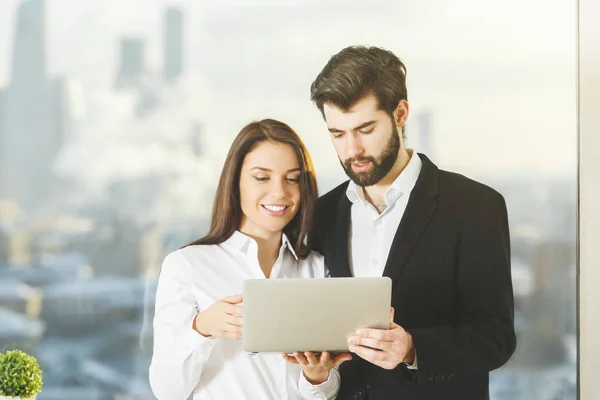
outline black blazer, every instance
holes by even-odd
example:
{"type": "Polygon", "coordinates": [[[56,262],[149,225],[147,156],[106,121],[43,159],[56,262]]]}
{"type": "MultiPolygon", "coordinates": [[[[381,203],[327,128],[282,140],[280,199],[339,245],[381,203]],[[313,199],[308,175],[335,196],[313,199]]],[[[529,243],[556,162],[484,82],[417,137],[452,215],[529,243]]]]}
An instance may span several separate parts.
{"type": "MultiPolygon", "coordinates": [[[[422,169],[408,202],[407,208],[395,235],[383,275],[392,278],[392,305],[395,309],[395,322],[412,334],[418,359],[418,371],[410,371],[403,363],[393,370],[386,370],[369,363],[357,356],[340,366],[341,389],[337,399],[406,400],[482,400],[489,398],[489,372],[505,364],[515,350],[514,305],[510,266],[510,245],[506,206],[503,197],[491,188],[460,175],[440,170],[424,155],[420,154],[422,169]]],[[[350,277],[348,248],[351,204],[345,194],[348,181],[319,198],[311,240],[311,247],[325,255],[325,262],[333,277],[350,277]]]]}

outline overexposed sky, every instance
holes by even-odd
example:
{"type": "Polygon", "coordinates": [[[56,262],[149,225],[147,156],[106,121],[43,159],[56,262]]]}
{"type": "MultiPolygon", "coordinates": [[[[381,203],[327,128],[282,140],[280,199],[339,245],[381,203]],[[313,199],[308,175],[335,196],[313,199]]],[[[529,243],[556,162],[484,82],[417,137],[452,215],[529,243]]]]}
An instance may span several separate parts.
{"type": "MultiPolygon", "coordinates": [[[[65,75],[80,85],[85,105],[85,115],[78,141],[83,153],[71,151],[70,155],[107,168],[116,168],[94,145],[104,137],[113,139],[114,146],[132,147],[127,133],[119,119],[120,111],[110,92],[118,62],[118,38],[131,35],[145,39],[149,71],[161,72],[162,14],[167,5],[178,5],[185,9],[186,78],[191,82],[184,101],[189,116],[202,121],[217,171],[232,138],[248,120],[273,116],[290,124],[306,141],[320,176],[342,176],[321,116],[309,100],[309,85],[330,56],[349,44],[369,44],[383,46],[395,52],[407,64],[409,101],[414,112],[427,110],[433,112],[433,159],[442,167],[478,177],[494,174],[542,173],[555,175],[574,174],[576,169],[576,10],[572,1],[542,0],[493,2],[445,0],[350,2],[346,1],[267,1],[233,0],[216,2],[148,0],[46,0],[48,68],[51,76],[65,75]],[[98,123],[98,115],[107,116],[98,123]]],[[[0,0],[0,88],[8,83],[17,0],[0,0]]],[[[161,126],[181,116],[163,112],[152,118],[161,126]]],[[[144,152],[136,151],[133,165],[145,165],[144,152]]],[[[409,131],[409,144],[418,146],[417,130],[409,131]]],[[[76,160],[66,160],[64,165],[82,165],[76,160]]],[[[85,174],[85,167],[73,172],[85,174]]]]}

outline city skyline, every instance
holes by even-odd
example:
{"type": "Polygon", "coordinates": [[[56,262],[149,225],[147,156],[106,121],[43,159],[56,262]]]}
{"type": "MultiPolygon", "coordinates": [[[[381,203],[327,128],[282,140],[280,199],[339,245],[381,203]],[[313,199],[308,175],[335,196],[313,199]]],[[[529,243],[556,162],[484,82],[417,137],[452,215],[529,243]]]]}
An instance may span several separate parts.
{"type": "MultiPolygon", "coordinates": [[[[228,139],[213,149],[216,164],[224,159],[224,148],[248,120],[269,116],[283,119],[302,134],[313,156],[319,176],[342,176],[334,154],[324,125],[317,111],[308,99],[308,86],[329,55],[350,43],[379,44],[388,47],[405,59],[408,67],[409,100],[414,112],[431,110],[434,114],[435,146],[440,166],[466,173],[473,171],[518,173],[525,169],[541,174],[566,175],[575,174],[575,26],[555,23],[575,10],[559,3],[545,8],[544,19],[536,21],[535,27],[526,19],[535,15],[537,2],[519,7],[519,13],[510,12],[516,1],[492,12],[467,1],[446,4],[437,0],[426,3],[437,7],[394,5],[387,14],[350,5],[339,11],[350,23],[360,23],[361,13],[374,16],[362,22],[364,34],[351,29],[342,38],[335,30],[342,27],[340,18],[324,25],[333,6],[324,6],[321,13],[311,13],[310,3],[293,2],[284,7],[240,7],[231,2],[203,6],[188,1],[180,2],[186,18],[184,51],[189,79],[196,83],[198,90],[189,93],[191,103],[199,104],[194,112],[204,119],[205,134],[228,139]],[[296,76],[293,81],[280,81],[291,69],[296,76]],[[527,140],[514,143],[520,131],[527,131],[527,140]],[[509,31],[501,22],[510,16],[513,22],[509,31]],[[234,68],[236,54],[242,61],[244,68],[234,68]],[[553,105],[556,97],[566,99],[560,108],[553,105]],[[444,25],[446,15],[452,15],[456,23],[444,25]],[[537,151],[536,142],[545,141],[544,152],[537,151]],[[445,26],[453,28],[441,35],[434,33],[445,26]],[[314,49],[309,44],[318,38],[322,43],[314,49]],[[249,16],[261,23],[249,24],[244,21],[249,16]],[[222,78],[235,71],[229,84],[222,78]],[[227,32],[227,26],[236,26],[236,33],[227,32]],[[273,30],[281,33],[267,42],[273,30]],[[458,104],[454,94],[461,90],[458,104]],[[261,54],[262,58],[251,57],[252,53],[261,54]],[[481,94],[494,93],[493,99],[481,94]],[[418,38],[414,40],[401,39],[407,36],[418,38]],[[461,20],[467,25],[458,29],[461,20]],[[554,107],[552,115],[545,110],[554,107]],[[232,117],[230,107],[237,111],[232,117]]],[[[148,49],[148,67],[155,72],[161,71],[163,13],[171,2],[155,0],[144,4],[147,12],[132,14],[139,3],[128,1],[119,4],[120,13],[107,25],[109,3],[102,7],[56,0],[48,3],[48,52],[50,74],[67,75],[84,87],[86,109],[91,114],[112,76],[109,70],[117,70],[118,38],[132,36],[143,38],[148,49]],[[78,28],[83,23],[87,25],[86,43],[78,38],[67,38],[64,25],[78,28]],[[58,18],[67,22],[59,25],[52,22],[58,18]],[[59,46],[65,39],[70,46],[59,46]]],[[[2,3],[0,11],[6,24],[0,38],[11,39],[15,1],[2,3]]],[[[91,128],[82,130],[81,137],[91,144],[97,134],[91,128]]],[[[9,44],[2,40],[0,60],[9,60],[9,44]]],[[[0,82],[7,82],[8,66],[0,61],[0,82]]],[[[93,125],[91,115],[87,115],[85,127],[93,125]]]]}
{"type": "Polygon", "coordinates": [[[164,255],[207,233],[215,188],[226,152],[235,134],[250,120],[271,117],[286,121],[302,136],[314,160],[321,193],[346,180],[318,110],[309,100],[308,87],[328,58],[347,44],[364,43],[385,46],[403,58],[408,68],[408,94],[412,114],[407,126],[408,146],[424,152],[441,168],[464,174],[496,189],[505,197],[510,221],[512,274],[515,296],[515,325],[520,345],[508,365],[491,374],[491,399],[525,400],[536,394],[540,400],[575,397],[577,350],[576,324],[577,154],[575,95],[575,6],[510,0],[494,7],[471,0],[404,2],[373,1],[368,8],[341,1],[260,1],[228,0],[212,4],[193,0],[107,0],[103,2],[64,0],[5,0],[0,3],[0,140],[12,139],[6,175],[42,205],[36,210],[20,198],[0,198],[0,279],[9,288],[0,299],[0,318],[8,324],[0,333],[0,346],[30,347],[45,369],[45,388],[39,399],[90,399],[125,396],[150,397],[147,375],[151,353],[153,304],[157,278],[164,255]],[[35,35],[16,35],[18,11],[43,5],[45,23],[29,24],[35,35]],[[28,152],[28,141],[52,137],[54,155],[28,152]],[[57,178],[55,193],[46,197],[35,183],[51,175],[57,178]],[[4,126],[9,115],[35,116],[4,126]]]}

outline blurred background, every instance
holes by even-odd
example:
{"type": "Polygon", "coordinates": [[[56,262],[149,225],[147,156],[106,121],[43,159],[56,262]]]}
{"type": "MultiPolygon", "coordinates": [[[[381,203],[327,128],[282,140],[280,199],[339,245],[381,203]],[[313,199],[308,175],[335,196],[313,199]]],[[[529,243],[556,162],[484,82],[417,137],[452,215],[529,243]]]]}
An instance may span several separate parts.
{"type": "Polygon", "coordinates": [[[270,116],[288,123],[302,136],[314,160],[321,194],[346,180],[319,112],[310,102],[309,86],[331,55],[351,44],[379,45],[393,51],[405,62],[411,115],[407,126],[408,146],[428,155],[440,168],[455,171],[490,185],[505,195],[510,219],[518,349],[509,363],[491,375],[492,400],[576,399],[577,375],[577,4],[571,0],[482,2],[471,0],[372,1],[367,5],[344,1],[225,0],[216,2],[153,0],[0,0],[0,352],[17,347],[37,357],[44,372],[44,388],[38,400],[100,399],[104,400],[153,399],[147,375],[152,351],[153,304],[160,265],[166,254],[206,233],[218,176],[230,143],[245,123],[270,116]]]}

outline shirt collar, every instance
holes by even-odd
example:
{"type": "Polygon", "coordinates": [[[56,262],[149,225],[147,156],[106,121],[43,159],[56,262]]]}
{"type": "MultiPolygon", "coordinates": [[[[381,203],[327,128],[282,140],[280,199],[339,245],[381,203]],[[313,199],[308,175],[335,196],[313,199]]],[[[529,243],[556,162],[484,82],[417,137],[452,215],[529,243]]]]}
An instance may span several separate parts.
{"type": "MultiPolygon", "coordinates": [[[[410,149],[407,149],[411,157],[407,165],[386,191],[384,194],[384,200],[387,206],[392,204],[403,195],[411,192],[415,185],[422,167],[422,162],[417,153],[410,149]]],[[[346,193],[347,198],[353,203],[357,203],[359,201],[366,203],[364,196],[363,188],[356,185],[356,183],[351,180],[347,188],[346,193]]]]}
{"type": "MultiPolygon", "coordinates": [[[[254,243],[256,246],[256,241],[252,238],[248,236],[237,230],[235,230],[229,239],[224,242],[225,245],[237,253],[242,252],[247,252],[250,244],[254,243]]],[[[285,233],[282,233],[282,239],[281,243],[280,254],[281,254],[284,248],[287,248],[295,259],[298,260],[298,258],[294,250],[293,246],[285,233]]]]}

